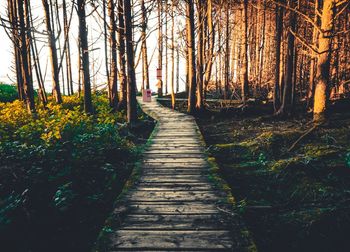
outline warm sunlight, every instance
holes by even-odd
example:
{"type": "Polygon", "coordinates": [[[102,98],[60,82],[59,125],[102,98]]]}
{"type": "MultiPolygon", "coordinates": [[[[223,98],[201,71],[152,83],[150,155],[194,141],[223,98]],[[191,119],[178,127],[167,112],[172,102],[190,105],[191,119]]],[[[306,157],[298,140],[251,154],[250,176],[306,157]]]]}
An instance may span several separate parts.
{"type": "Polygon", "coordinates": [[[7,0],[0,3],[0,248],[3,252],[172,251],[350,252],[350,197],[350,0],[131,0],[7,0]]]}

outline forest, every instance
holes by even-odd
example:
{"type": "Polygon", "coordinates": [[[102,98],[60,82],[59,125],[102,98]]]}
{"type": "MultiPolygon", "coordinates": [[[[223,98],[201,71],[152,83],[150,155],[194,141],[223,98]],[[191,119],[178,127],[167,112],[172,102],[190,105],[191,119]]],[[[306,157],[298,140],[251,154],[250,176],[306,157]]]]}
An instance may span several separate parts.
{"type": "Polygon", "coordinates": [[[350,0],[121,0],[7,0],[0,3],[1,54],[5,57],[0,60],[0,244],[1,251],[232,251],[349,251],[350,210],[350,0]],[[152,103],[145,100],[149,89],[152,93],[152,103]],[[203,207],[211,202],[216,211],[203,207]],[[162,232],[174,232],[171,237],[162,232]],[[169,214],[175,204],[178,208],[169,214]],[[137,212],[146,206],[145,212],[137,212]],[[187,205],[192,212],[186,213],[187,205]]]}

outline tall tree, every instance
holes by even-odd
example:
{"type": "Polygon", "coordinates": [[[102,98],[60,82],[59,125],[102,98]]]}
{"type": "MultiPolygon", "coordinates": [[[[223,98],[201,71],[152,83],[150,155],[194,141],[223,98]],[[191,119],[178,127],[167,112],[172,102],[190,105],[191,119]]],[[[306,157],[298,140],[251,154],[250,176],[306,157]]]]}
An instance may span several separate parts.
{"type": "Polygon", "coordinates": [[[117,31],[118,45],[118,58],[119,66],[118,77],[119,79],[120,91],[118,109],[125,109],[127,104],[127,83],[126,68],[125,47],[125,42],[124,38],[125,32],[124,11],[124,7],[123,0],[118,0],[117,12],[118,16],[118,27],[117,31]]]}
{"type": "Polygon", "coordinates": [[[195,21],[194,14],[194,5],[193,0],[187,0],[186,3],[186,22],[187,38],[188,58],[189,66],[188,64],[189,70],[189,85],[188,108],[188,112],[192,114],[195,112],[196,96],[196,87],[197,89],[196,80],[196,76],[195,72],[196,66],[195,55],[195,28],[194,19],[195,21]]]}
{"type": "Polygon", "coordinates": [[[143,76],[143,81],[146,85],[146,89],[150,89],[149,72],[148,58],[147,47],[147,38],[146,34],[147,30],[147,22],[148,24],[147,17],[147,11],[145,5],[145,1],[143,0],[141,0],[141,14],[142,18],[141,23],[141,46],[142,56],[143,76]]]}
{"type": "Polygon", "coordinates": [[[118,75],[117,77],[118,72],[117,65],[117,44],[116,35],[117,27],[115,17],[115,7],[114,0],[108,0],[108,5],[109,27],[110,42],[111,52],[111,68],[109,80],[109,91],[110,105],[113,109],[117,109],[118,107],[118,94],[117,83],[118,75]]]}
{"type": "MultiPolygon", "coordinates": [[[[292,107],[292,85],[294,69],[295,46],[295,40],[296,18],[296,12],[292,11],[289,11],[289,27],[287,40],[287,44],[286,67],[286,75],[284,84],[282,104],[277,114],[283,116],[287,114],[291,113],[292,107]]],[[[289,0],[289,6],[292,10],[295,4],[294,3],[295,0],[289,0]]]]}
{"type": "Polygon", "coordinates": [[[283,12],[284,12],[283,8],[276,4],[275,19],[276,30],[275,31],[275,39],[276,43],[275,48],[275,58],[276,62],[275,67],[275,73],[274,88],[273,97],[274,113],[275,113],[279,110],[280,104],[280,71],[281,63],[280,65],[281,59],[281,44],[283,24],[283,12]]]}
{"type": "Polygon", "coordinates": [[[84,93],[84,111],[89,114],[93,114],[93,109],[91,93],[90,71],[89,66],[90,68],[89,58],[88,37],[86,23],[86,15],[85,6],[86,4],[85,0],[77,0],[77,11],[79,22],[79,31],[80,47],[82,58],[81,60],[82,64],[83,79],[84,93]]]}
{"type": "Polygon", "coordinates": [[[61,102],[62,104],[62,98],[59,83],[59,73],[58,60],[56,44],[56,36],[54,31],[52,28],[52,20],[50,10],[50,6],[47,0],[42,0],[43,7],[45,15],[45,22],[47,31],[49,48],[50,60],[51,64],[52,80],[52,92],[56,102],[60,104],[61,102]]]}
{"type": "Polygon", "coordinates": [[[248,22],[248,0],[243,0],[242,4],[243,14],[243,26],[244,24],[243,33],[243,47],[244,45],[243,56],[242,73],[243,75],[242,90],[242,101],[245,103],[249,95],[248,72],[248,22]]]}
{"type": "Polygon", "coordinates": [[[137,120],[137,112],[136,89],[136,78],[135,74],[134,53],[133,43],[132,28],[132,16],[131,12],[132,12],[130,0],[123,0],[124,6],[124,10],[125,32],[126,52],[127,60],[127,69],[128,73],[127,78],[127,113],[128,123],[132,126],[137,120]]]}
{"type": "MultiPolygon", "coordinates": [[[[162,13],[162,0],[157,0],[158,6],[158,49],[158,70],[161,71],[162,71],[163,57],[163,35],[162,28],[163,30],[162,13]]],[[[158,79],[158,97],[161,97],[163,93],[163,83],[161,75],[158,79]]]]}
{"type": "Polygon", "coordinates": [[[323,4],[321,20],[321,30],[322,32],[319,37],[318,44],[318,52],[316,74],[316,83],[314,99],[314,112],[313,110],[314,121],[317,123],[321,123],[325,121],[326,117],[326,113],[327,105],[329,94],[329,83],[330,67],[332,48],[332,39],[334,28],[334,20],[336,4],[340,1],[338,0],[324,0],[323,4]]]}

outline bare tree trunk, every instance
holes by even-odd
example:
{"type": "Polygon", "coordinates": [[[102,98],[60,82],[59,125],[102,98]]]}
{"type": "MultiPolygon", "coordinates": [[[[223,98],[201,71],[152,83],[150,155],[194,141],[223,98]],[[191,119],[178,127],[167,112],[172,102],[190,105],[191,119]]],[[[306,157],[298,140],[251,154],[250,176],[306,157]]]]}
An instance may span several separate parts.
{"type": "Polygon", "coordinates": [[[193,0],[187,0],[186,3],[186,15],[187,41],[188,51],[189,73],[189,87],[188,108],[188,112],[192,114],[195,112],[196,94],[196,76],[195,71],[196,67],[195,56],[195,40],[194,9],[194,5],[193,0]]]}
{"type": "Polygon", "coordinates": [[[117,29],[115,17],[115,7],[114,0],[108,0],[108,14],[110,23],[109,24],[110,45],[111,49],[111,69],[109,81],[110,99],[110,105],[115,111],[118,107],[118,95],[117,82],[118,78],[117,59],[117,48],[116,31],[117,29]]]}
{"type": "Polygon", "coordinates": [[[172,108],[175,109],[175,100],[174,85],[174,81],[175,61],[174,34],[175,25],[174,10],[174,1],[172,1],[171,6],[171,19],[172,23],[171,32],[171,65],[171,96],[172,108]]]}
{"type": "Polygon", "coordinates": [[[144,0],[141,0],[141,10],[142,16],[141,27],[142,25],[141,35],[142,45],[141,43],[142,51],[142,56],[143,64],[142,62],[143,68],[143,79],[146,85],[146,89],[150,89],[149,74],[148,58],[147,47],[147,39],[146,35],[147,25],[147,15],[146,11],[145,4],[144,0]]]}
{"type": "MultiPolygon", "coordinates": [[[[162,31],[163,27],[162,20],[162,0],[157,0],[158,2],[158,68],[161,72],[162,71],[163,47],[163,36],[162,31]]],[[[162,97],[163,93],[163,83],[162,78],[161,76],[158,80],[158,97],[162,97]]]]}
{"type": "MultiPolygon", "coordinates": [[[[32,32],[30,34],[31,38],[30,39],[31,46],[30,44],[31,51],[33,55],[34,65],[36,75],[39,88],[39,98],[45,107],[47,103],[47,97],[45,89],[44,82],[42,75],[40,62],[39,58],[39,54],[36,41],[35,34],[36,33],[32,32]]],[[[33,26],[32,12],[31,9],[30,2],[28,1],[28,17],[26,17],[30,20],[28,22],[33,26]]]]}
{"type": "Polygon", "coordinates": [[[319,37],[318,55],[317,59],[316,78],[317,82],[316,83],[314,99],[314,108],[313,115],[315,123],[321,123],[325,121],[326,117],[327,104],[329,95],[329,83],[330,68],[332,41],[332,35],[334,27],[334,20],[333,18],[335,14],[335,4],[339,1],[335,0],[323,0],[323,7],[321,19],[321,29],[323,32],[319,37]]]}
{"type": "Polygon", "coordinates": [[[119,74],[120,94],[118,108],[118,110],[126,108],[127,104],[127,83],[126,68],[125,47],[125,39],[124,41],[125,31],[124,11],[124,7],[123,0],[118,0],[118,5],[117,9],[118,15],[118,27],[117,31],[118,39],[118,52],[119,70],[119,74]]]}
{"type": "Polygon", "coordinates": [[[279,110],[280,106],[280,92],[279,88],[280,84],[280,77],[281,57],[281,41],[283,25],[283,8],[278,6],[276,3],[276,21],[275,19],[276,25],[276,32],[275,37],[276,43],[275,58],[276,62],[275,69],[275,73],[274,90],[273,95],[274,113],[275,113],[279,110]]]}
{"type": "Polygon", "coordinates": [[[132,126],[137,120],[137,112],[136,89],[136,81],[134,59],[133,39],[132,36],[132,26],[131,5],[130,0],[123,0],[124,4],[124,9],[125,31],[126,50],[127,60],[127,69],[128,73],[127,86],[127,113],[128,123],[132,126]]]}
{"type": "Polygon", "coordinates": [[[230,80],[229,77],[229,69],[230,69],[229,65],[230,53],[229,54],[230,49],[229,47],[230,41],[229,43],[230,37],[230,28],[229,21],[230,5],[229,1],[227,1],[226,8],[226,15],[225,19],[226,25],[226,32],[225,51],[225,73],[224,94],[224,99],[228,99],[229,85],[230,80]]]}
{"type": "Polygon", "coordinates": [[[84,86],[84,111],[89,114],[93,114],[93,108],[92,104],[91,91],[90,72],[89,67],[90,67],[89,60],[88,37],[86,23],[85,4],[85,0],[77,0],[77,12],[79,20],[79,33],[80,43],[82,55],[82,65],[84,81],[83,80],[84,86]]]}
{"type": "Polygon", "coordinates": [[[31,66],[29,62],[30,56],[30,39],[27,34],[30,32],[29,25],[31,24],[27,24],[24,17],[26,16],[22,14],[28,9],[27,7],[28,3],[27,0],[17,0],[17,4],[19,21],[19,26],[21,57],[21,65],[22,69],[21,70],[23,83],[23,87],[25,98],[27,109],[29,113],[35,113],[34,93],[33,84],[31,73],[31,66]]]}
{"type": "MultiPolygon", "coordinates": [[[[294,66],[295,38],[293,34],[295,32],[296,26],[296,13],[292,11],[290,11],[289,22],[289,28],[287,42],[287,50],[286,71],[286,75],[283,92],[283,99],[281,107],[277,113],[279,115],[283,116],[286,114],[290,114],[292,109],[292,90],[293,72],[294,74],[293,66],[294,66]]],[[[294,0],[290,0],[289,5],[292,9],[294,6],[294,0]]]]}
{"type": "Polygon", "coordinates": [[[103,21],[104,39],[104,47],[105,65],[107,80],[108,96],[110,103],[111,101],[111,95],[110,78],[110,74],[109,70],[110,66],[109,61],[108,42],[108,34],[107,11],[107,0],[102,0],[103,17],[103,21]]]}
{"type": "Polygon", "coordinates": [[[70,28],[68,23],[68,19],[67,10],[66,0],[63,0],[62,5],[63,3],[63,14],[64,30],[65,40],[67,44],[66,45],[65,55],[66,57],[66,62],[67,80],[67,84],[69,92],[72,95],[74,93],[73,86],[72,70],[71,55],[70,43],[69,36],[69,32],[70,28]]]}
{"type": "MultiPolygon", "coordinates": [[[[307,109],[311,109],[312,107],[315,89],[315,69],[317,58],[316,54],[315,56],[312,56],[310,63],[310,68],[309,85],[307,99],[307,109]]],[[[312,44],[315,46],[317,46],[318,38],[318,33],[319,33],[316,27],[313,28],[312,44]]],[[[313,20],[315,24],[319,24],[318,23],[319,18],[317,13],[318,11],[318,4],[319,0],[315,0],[315,7],[314,16],[314,20],[313,20]]]]}
{"type": "Polygon", "coordinates": [[[196,73],[197,83],[197,99],[196,108],[200,111],[203,107],[203,67],[204,61],[203,54],[205,41],[204,40],[204,8],[203,0],[198,0],[197,3],[197,28],[198,32],[197,47],[197,69],[196,73]]]}
{"type": "Polygon", "coordinates": [[[165,40],[164,42],[165,44],[165,93],[167,96],[168,92],[168,13],[168,0],[165,0],[165,38],[164,36],[165,40]]]}
{"type": "Polygon", "coordinates": [[[242,93],[242,99],[243,103],[245,103],[249,95],[248,76],[248,0],[243,0],[242,6],[243,10],[243,19],[244,23],[243,34],[243,43],[244,47],[243,58],[242,72],[243,72],[242,93]]]}
{"type": "Polygon", "coordinates": [[[51,24],[50,7],[47,1],[48,0],[42,0],[42,2],[45,14],[45,20],[48,37],[49,49],[51,66],[52,76],[52,90],[55,100],[58,104],[62,103],[62,99],[60,90],[59,81],[59,74],[58,61],[56,44],[55,39],[56,41],[55,34],[52,29],[51,24]]]}
{"type": "Polygon", "coordinates": [[[204,80],[204,87],[206,91],[209,84],[212,72],[213,61],[214,55],[215,37],[215,33],[212,16],[212,11],[213,13],[212,6],[212,0],[207,0],[207,21],[208,25],[209,41],[209,47],[207,60],[206,65],[204,80]]]}

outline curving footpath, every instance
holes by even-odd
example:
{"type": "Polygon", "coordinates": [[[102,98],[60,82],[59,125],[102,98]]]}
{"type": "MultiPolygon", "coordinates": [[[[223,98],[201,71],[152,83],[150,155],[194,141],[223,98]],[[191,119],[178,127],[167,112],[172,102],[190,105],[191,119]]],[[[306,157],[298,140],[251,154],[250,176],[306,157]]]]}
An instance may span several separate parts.
{"type": "Polygon", "coordinates": [[[216,189],[208,177],[209,167],[204,154],[204,148],[198,128],[193,117],[161,106],[156,102],[144,103],[139,100],[143,110],[158,121],[157,129],[153,135],[152,142],[144,154],[141,177],[134,187],[126,194],[125,199],[127,209],[117,230],[110,235],[110,251],[248,251],[251,243],[250,239],[244,236],[239,219],[225,207],[226,197],[225,193],[216,189]]]}

